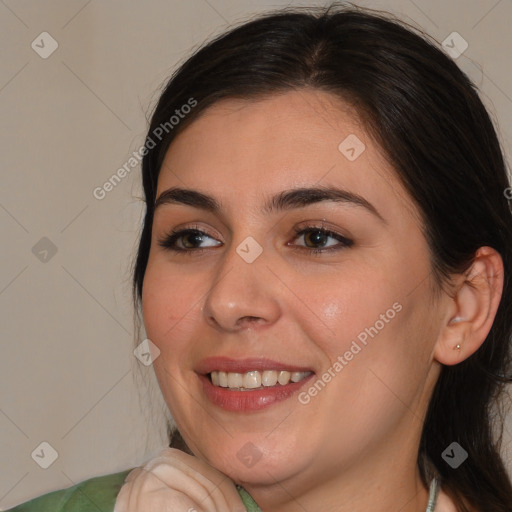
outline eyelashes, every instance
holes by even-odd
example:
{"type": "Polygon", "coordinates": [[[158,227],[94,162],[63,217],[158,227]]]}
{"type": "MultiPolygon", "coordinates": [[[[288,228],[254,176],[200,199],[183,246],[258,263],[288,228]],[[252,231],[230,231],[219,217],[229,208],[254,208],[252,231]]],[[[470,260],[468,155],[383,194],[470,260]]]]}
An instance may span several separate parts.
{"type": "Polygon", "coordinates": [[[205,237],[215,239],[204,231],[197,228],[189,228],[176,230],[172,230],[169,234],[158,240],[158,245],[167,250],[178,253],[204,252],[204,248],[189,248],[179,247],[176,242],[188,236],[193,236],[201,241],[205,237]]]}
{"type": "Polygon", "coordinates": [[[328,229],[318,226],[307,226],[309,227],[297,228],[293,228],[297,238],[301,236],[306,240],[306,236],[310,234],[318,234],[325,239],[326,238],[332,238],[338,241],[336,245],[319,248],[313,248],[306,246],[297,246],[293,248],[300,251],[305,250],[314,254],[320,254],[328,252],[338,251],[342,249],[347,248],[353,245],[353,240],[349,239],[338,233],[328,229]]]}
{"type": "MultiPolygon", "coordinates": [[[[342,250],[353,245],[353,240],[349,239],[338,233],[320,226],[309,226],[300,228],[294,228],[295,236],[293,240],[303,237],[304,241],[315,244],[322,244],[330,238],[337,240],[338,244],[319,247],[299,246],[289,243],[285,244],[288,246],[292,245],[294,251],[306,252],[315,255],[342,250]],[[308,235],[316,235],[314,238],[308,235]]],[[[205,239],[215,240],[212,236],[197,227],[173,230],[168,234],[157,240],[159,246],[170,251],[187,255],[200,254],[219,245],[211,245],[204,247],[180,247],[179,242],[187,241],[188,237],[194,241],[191,245],[203,243],[205,239]]],[[[189,240],[185,245],[190,244],[189,240]]]]}

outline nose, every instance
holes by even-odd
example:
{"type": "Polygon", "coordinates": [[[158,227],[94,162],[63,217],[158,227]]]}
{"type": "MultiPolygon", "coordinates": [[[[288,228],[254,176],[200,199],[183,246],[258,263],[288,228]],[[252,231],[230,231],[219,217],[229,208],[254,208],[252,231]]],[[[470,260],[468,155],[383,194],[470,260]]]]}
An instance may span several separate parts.
{"type": "Polygon", "coordinates": [[[281,312],[279,301],[281,284],[275,273],[270,270],[269,265],[270,261],[264,251],[257,259],[248,264],[236,251],[236,245],[232,245],[226,252],[224,257],[217,268],[217,277],[206,295],[203,307],[203,313],[206,323],[218,330],[233,332],[245,329],[263,328],[276,322],[280,316],[281,312]]]}

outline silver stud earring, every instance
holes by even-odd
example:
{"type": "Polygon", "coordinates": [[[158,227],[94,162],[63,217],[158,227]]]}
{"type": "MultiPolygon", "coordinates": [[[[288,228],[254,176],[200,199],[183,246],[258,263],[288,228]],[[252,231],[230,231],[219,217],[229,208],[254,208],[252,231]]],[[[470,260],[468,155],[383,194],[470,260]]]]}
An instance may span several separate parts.
{"type": "Polygon", "coordinates": [[[457,344],[454,348],[454,350],[460,350],[461,348],[461,344],[457,344]]]}

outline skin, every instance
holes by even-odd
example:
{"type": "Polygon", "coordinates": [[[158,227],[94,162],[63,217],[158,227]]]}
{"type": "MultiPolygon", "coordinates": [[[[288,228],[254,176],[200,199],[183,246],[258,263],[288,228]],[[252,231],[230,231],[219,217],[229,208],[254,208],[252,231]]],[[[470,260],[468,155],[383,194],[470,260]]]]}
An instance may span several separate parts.
{"type": "MultiPolygon", "coordinates": [[[[378,145],[367,134],[353,111],[329,93],[305,89],[253,101],[228,99],[215,104],[177,136],[168,151],[158,181],[157,197],[170,186],[194,189],[213,196],[224,206],[219,216],[187,205],[165,204],[155,210],[152,242],[143,288],[143,313],[147,335],[162,352],[153,364],[162,392],[183,436],[195,455],[246,488],[265,512],[307,510],[424,512],[429,492],[421,483],[415,460],[427,405],[443,364],[457,364],[476,351],[490,330],[501,295],[503,270],[500,256],[492,248],[480,248],[474,266],[464,275],[454,277],[451,293],[435,294],[427,243],[422,233],[418,212],[378,145]],[[200,360],[210,356],[265,357],[311,368],[320,377],[367,327],[373,326],[397,302],[403,307],[307,405],[302,404],[294,397],[259,411],[245,413],[224,411],[208,401],[194,369],[200,360]],[[285,212],[263,214],[260,210],[267,197],[292,187],[331,185],[357,193],[373,204],[385,221],[363,208],[341,202],[321,202],[285,212]],[[202,243],[188,236],[177,243],[206,249],[202,254],[184,255],[158,245],[173,227],[206,230],[202,243]],[[310,249],[338,245],[338,239],[295,234],[293,227],[317,226],[323,220],[328,228],[354,241],[352,246],[314,256],[310,249]],[[349,134],[355,134],[367,147],[355,161],[349,161],[337,148],[349,134]],[[236,247],[249,235],[261,245],[263,253],[250,265],[237,254],[236,247]],[[236,456],[248,441],[254,445],[262,458],[249,469],[236,456]]],[[[451,501],[442,493],[440,510],[451,510],[451,501]]]]}

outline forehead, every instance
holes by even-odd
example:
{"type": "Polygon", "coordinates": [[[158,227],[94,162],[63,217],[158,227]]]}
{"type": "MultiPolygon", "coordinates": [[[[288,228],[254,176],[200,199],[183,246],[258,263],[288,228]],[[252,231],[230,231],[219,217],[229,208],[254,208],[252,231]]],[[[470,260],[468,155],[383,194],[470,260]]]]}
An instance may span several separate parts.
{"type": "Polygon", "coordinates": [[[305,89],[275,95],[259,100],[223,99],[207,109],[174,139],[167,153],[159,176],[157,195],[171,186],[192,186],[229,202],[230,197],[239,204],[247,205],[251,197],[255,200],[293,186],[335,185],[372,198],[378,203],[393,197],[409,210],[413,205],[380,147],[368,135],[355,110],[332,94],[305,89]]]}
{"type": "MultiPolygon", "coordinates": [[[[360,139],[368,138],[354,109],[331,94],[309,89],[281,93],[252,100],[231,98],[221,100],[208,108],[173,141],[169,152],[172,160],[177,158],[186,145],[201,143],[201,154],[207,149],[211,156],[231,161],[238,157],[242,160],[257,156],[258,160],[265,158],[275,160],[284,157],[289,160],[295,155],[307,155],[315,148],[324,152],[325,157],[339,158],[338,144],[349,134],[358,134],[360,139]],[[231,150],[226,153],[227,146],[231,150]]],[[[188,156],[202,156],[197,154],[188,156]]]]}

